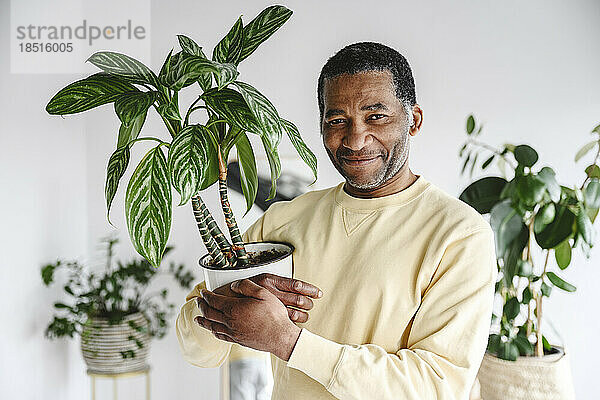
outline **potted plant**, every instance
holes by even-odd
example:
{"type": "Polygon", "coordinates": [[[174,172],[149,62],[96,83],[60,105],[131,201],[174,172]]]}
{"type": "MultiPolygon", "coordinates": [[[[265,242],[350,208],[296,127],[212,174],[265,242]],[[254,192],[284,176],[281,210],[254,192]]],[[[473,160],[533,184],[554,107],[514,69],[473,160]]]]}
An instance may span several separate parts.
{"type": "Polygon", "coordinates": [[[140,62],[124,54],[106,51],[93,54],[88,60],[103,71],[65,86],[49,102],[45,110],[51,114],[63,115],[83,112],[100,105],[112,103],[120,122],[116,148],[108,160],[105,190],[108,213],[119,183],[129,163],[131,146],[142,141],[153,141],[157,145],[146,153],[131,176],[125,195],[125,211],[129,234],[136,251],[157,268],[160,264],[171,228],[172,205],[171,186],[180,194],[179,207],[191,202],[200,234],[209,254],[200,260],[208,288],[212,289],[235,280],[267,272],[291,277],[291,245],[279,243],[261,243],[247,244],[243,242],[227,197],[227,159],[234,146],[239,159],[241,184],[248,211],[256,198],[257,184],[256,160],[247,134],[258,135],[266,153],[271,173],[270,199],[274,197],[281,167],[277,149],[284,131],[316,178],[316,158],[302,140],[296,126],[280,116],[271,102],[253,86],[238,79],[238,65],[287,21],[293,12],[282,5],[269,6],[245,26],[240,17],[214,49],[210,60],[195,41],[185,35],[177,35],[181,50],[175,53],[171,50],[157,74],[140,62]],[[226,238],[207,209],[199,193],[218,182],[220,200],[231,242],[226,238]],[[170,136],[165,140],[155,137],[139,137],[148,111],[152,107],[159,114],[170,136]],[[192,85],[201,92],[184,114],[180,114],[179,91],[192,85]],[[205,112],[205,124],[191,122],[199,109],[205,112]]]}
{"type": "MultiPolygon", "coordinates": [[[[146,288],[160,272],[144,259],[123,263],[119,261],[113,266],[113,247],[117,242],[117,238],[107,238],[106,243],[106,260],[105,269],[102,274],[88,273],[78,261],[58,261],[41,267],[41,277],[46,287],[57,281],[54,279],[59,271],[64,271],[69,278],[62,288],[73,301],[71,306],[65,302],[55,302],[54,306],[58,312],[45,330],[45,337],[52,339],[80,335],[82,354],[89,372],[102,373],[123,373],[145,369],[151,338],[163,338],[167,330],[167,319],[173,312],[175,305],[167,302],[167,289],[156,291],[149,295],[145,294],[146,288]]],[[[171,262],[168,271],[181,287],[189,290],[195,278],[189,271],[185,271],[183,265],[176,266],[171,262]]],[[[165,254],[173,248],[167,247],[165,254]]]]}
{"type": "Polygon", "coordinates": [[[487,176],[472,183],[461,193],[460,198],[482,214],[489,214],[491,225],[495,233],[496,251],[499,272],[495,292],[502,301],[502,312],[492,317],[493,332],[489,337],[488,346],[478,375],[482,397],[487,400],[502,399],[568,399],[574,397],[568,354],[563,347],[549,342],[544,334],[543,313],[544,298],[549,297],[554,288],[573,293],[577,289],[558,275],[569,266],[573,249],[580,251],[588,258],[594,242],[594,223],[600,207],[600,125],[591,131],[595,137],[575,155],[576,162],[595,149],[594,161],[585,168],[586,176],[582,184],[575,186],[559,185],[554,170],[548,166],[538,167],[538,153],[528,144],[505,144],[499,149],[479,140],[482,128],[471,114],[466,121],[467,139],[458,154],[464,159],[461,174],[469,168],[471,175],[478,161],[486,157],[480,166],[484,171],[495,159],[503,176],[487,176]]]}

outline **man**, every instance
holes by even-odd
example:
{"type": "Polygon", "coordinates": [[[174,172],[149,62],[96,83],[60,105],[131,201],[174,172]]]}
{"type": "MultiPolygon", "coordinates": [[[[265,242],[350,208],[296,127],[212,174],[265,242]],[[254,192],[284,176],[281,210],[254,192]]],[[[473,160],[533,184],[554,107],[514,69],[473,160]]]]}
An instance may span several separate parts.
{"type": "Polygon", "coordinates": [[[243,298],[202,290],[201,284],[193,290],[177,319],[177,334],[185,359],[198,366],[215,367],[225,359],[232,342],[271,353],[274,377],[273,399],[467,399],[486,347],[496,274],[493,233],[488,223],[473,209],[408,169],[409,138],[419,133],[424,115],[417,102],[411,69],[404,57],[394,50],[378,43],[355,43],[344,48],[327,61],[319,76],[318,93],[323,143],[332,163],[346,181],[334,187],[307,193],[291,201],[274,204],[244,235],[248,241],[271,240],[293,243],[294,280],[253,279],[235,282],[231,288],[243,298]],[[304,311],[291,311],[292,297],[302,300],[304,311]],[[294,291],[290,285],[299,280],[301,289],[294,291]]]}

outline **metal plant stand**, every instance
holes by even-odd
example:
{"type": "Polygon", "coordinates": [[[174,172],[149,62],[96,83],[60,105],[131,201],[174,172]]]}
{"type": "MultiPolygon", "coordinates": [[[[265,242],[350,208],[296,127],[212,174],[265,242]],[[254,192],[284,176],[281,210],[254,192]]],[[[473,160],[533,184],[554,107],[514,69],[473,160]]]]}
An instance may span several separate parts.
{"type": "Polygon", "coordinates": [[[117,391],[117,379],[123,378],[127,378],[139,375],[145,375],[145,383],[146,400],[150,400],[150,366],[142,370],[130,372],[112,374],[102,373],[98,373],[88,370],[87,369],[87,373],[91,378],[91,399],[96,400],[96,378],[108,378],[113,380],[113,400],[118,400],[117,391]]]}

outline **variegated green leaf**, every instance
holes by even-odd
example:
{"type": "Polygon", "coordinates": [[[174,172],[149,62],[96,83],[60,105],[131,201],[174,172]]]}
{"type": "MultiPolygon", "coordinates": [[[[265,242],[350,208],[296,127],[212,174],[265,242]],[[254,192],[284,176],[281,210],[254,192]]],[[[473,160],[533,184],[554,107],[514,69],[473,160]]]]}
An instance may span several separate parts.
{"type": "Polygon", "coordinates": [[[107,208],[107,218],[110,224],[110,208],[118,187],[119,182],[123,175],[128,165],[130,157],[130,153],[128,145],[117,149],[110,157],[107,167],[107,173],[105,187],[105,196],[107,208]]]}
{"type": "Polygon", "coordinates": [[[172,56],[170,69],[161,78],[161,82],[166,86],[173,90],[177,91],[194,83],[201,77],[212,73],[219,74],[220,70],[213,62],[203,57],[192,55],[182,51],[177,53],[172,56]]]}
{"type": "Polygon", "coordinates": [[[265,41],[287,21],[292,14],[292,11],[281,5],[274,5],[266,8],[256,17],[244,27],[244,38],[242,51],[238,62],[240,62],[252,54],[261,43],[265,41]]]}
{"type": "Polygon", "coordinates": [[[240,93],[234,90],[227,88],[220,90],[213,88],[203,94],[202,97],[209,108],[213,110],[218,116],[227,120],[230,125],[236,125],[242,130],[258,134],[262,133],[260,125],[247,105],[244,99],[240,93]]]}
{"type": "Polygon", "coordinates": [[[95,53],[86,60],[90,62],[99,68],[108,73],[119,76],[131,82],[141,84],[149,84],[157,88],[159,87],[157,76],[149,68],[139,61],[127,55],[115,52],[105,51],[95,53]]]}
{"type": "Polygon", "coordinates": [[[126,218],[130,237],[136,251],[155,267],[159,266],[170,234],[172,214],[172,199],[168,174],[168,169],[165,157],[159,145],[149,151],[139,163],[130,180],[126,191],[125,208],[126,218]]]}
{"type": "Polygon", "coordinates": [[[165,76],[170,72],[172,64],[172,57],[173,49],[171,49],[162,66],[158,76],[158,82],[162,82],[165,76]]]}
{"type": "Polygon", "coordinates": [[[262,141],[270,167],[271,185],[270,191],[267,200],[274,198],[276,191],[276,182],[279,177],[281,173],[281,167],[280,160],[278,154],[277,148],[269,148],[269,144],[265,136],[261,136],[262,141]]]}
{"type": "Polygon", "coordinates": [[[146,114],[149,107],[156,101],[159,92],[153,91],[142,92],[140,91],[130,91],[132,92],[125,93],[121,95],[115,100],[114,107],[117,115],[123,124],[128,125],[135,119],[141,115],[146,114]]]}
{"type": "Polygon", "coordinates": [[[282,130],[281,121],[277,111],[271,102],[254,87],[244,82],[237,81],[232,83],[239,91],[255,118],[259,123],[261,127],[261,132],[251,132],[263,136],[265,135],[271,149],[276,149],[281,140],[282,130]]]}
{"type": "Polygon", "coordinates": [[[146,118],[147,112],[145,112],[133,119],[133,121],[129,125],[121,124],[118,137],[117,144],[117,148],[120,148],[124,146],[127,146],[130,142],[138,137],[146,118]]]}
{"type": "Polygon", "coordinates": [[[245,132],[240,132],[235,145],[237,152],[239,162],[240,174],[240,181],[243,195],[246,201],[247,209],[245,215],[251,208],[256,198],[258,187],[258,180],[256,164],[254,153],[250,142],[245,132]]]}
{"type": "Polygon", "coordinates": [[[242,19],[240,16],[236,22],[227,34],[215,47],[213,50],[212,60],[222,63],[230,63],[237,64],[242,50],[243,42],[243,26],[242,19]]]}
{"type": "MultiPolygon", "coordinates": [[[[206,59],[207,58],[202,49],[195,41],[188,37],[183,35],[178,35],[179,43],[183,51],[189,54],[201,57],[206,59]]],[[[210,89],[212,85],[212,74],[205,74],[198,77],[198,82],[203,91],[210,89]]]]}
{"type": "Polygon", "coordinates": [[[217,86],[219,90],[226,87],[226,86],[234,81],[238,77],[239,73],[237,70],[235,65],[230,63],[216,63],[215,61],[215,65],[218,71],[215,75],[215,79],[217,83],[217,86]]]}
{"type": "Polygon", "coordinates": [[[178,92],[175,93],[169,102],[165,104],[160,104],[157,108],[158,113],[167,119],[171,120],[182,121],[182,118],[179,111],[178,100],[178,92]]]}
{"type": "Polygon", "coordinates": [[[46,110],[49,114],[58,115],[64,115],[78,113],[115,101],[121,94],[132,91],[137,90],[134,86],[127,82],[116,76],[101,72],[92,75],[84,79],[72,83],[67,86],[54,95],[47,105],[46,110]]]}
{"type": "Polygon", "coordinates": [[[180,206],[187,203],[191,197],[199,191],[209,163],[208,156],[208,148],[212,146],[206,132],[206,128],[200,125],[190,125],[183,129],[172,142],[169,152],[168,161],[169,173],[172,184],[181,196],[180,206]]]}
{"type": "Polygon", "coordinates": [[[311,184],[317,180],[317,159],[313,152],[311,151],[302,139],[299,132],[297,127],[291,122],[281,118],[281,122],[284,130],[288,136],[293,145],[304,162],[310,167],[313,173],[315,180],[311,184]]]}

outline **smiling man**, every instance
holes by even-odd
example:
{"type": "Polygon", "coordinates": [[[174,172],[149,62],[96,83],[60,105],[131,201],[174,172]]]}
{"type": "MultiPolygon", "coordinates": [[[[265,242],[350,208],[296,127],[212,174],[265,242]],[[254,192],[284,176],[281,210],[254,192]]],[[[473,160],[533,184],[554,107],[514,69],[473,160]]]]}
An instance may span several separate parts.
{"type": "Polygon", "coordinates": [[[275,203],[244,234],[245,241],[283,241],[293,244],[294,280],[264,277],[236,282],[231,287],[235,294],[222,290],[208,292],[201,283],[189,295],[177,319],[177,334],[184,357],[191,363],[205,367],[217,367],[227,357],[233,343],[271,353],[274,378],[273,399],[467,399],[486,347],[496,274],[493,231],[478,212],[410,170],[408,161],[410,138],[420,131],[424,115],[416,100],[413,76],[405,57],[383,44],[364,42],[346,46],[327,61],[320,74],[317,90],[323,143],[333,165],[346,180],[335,187],[306,193],[291,201],[275,203]]]}

